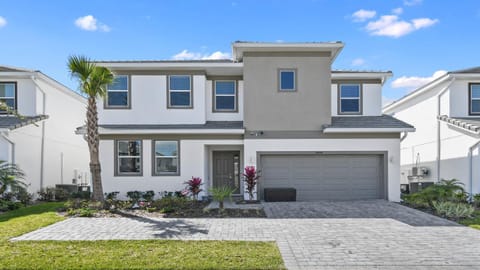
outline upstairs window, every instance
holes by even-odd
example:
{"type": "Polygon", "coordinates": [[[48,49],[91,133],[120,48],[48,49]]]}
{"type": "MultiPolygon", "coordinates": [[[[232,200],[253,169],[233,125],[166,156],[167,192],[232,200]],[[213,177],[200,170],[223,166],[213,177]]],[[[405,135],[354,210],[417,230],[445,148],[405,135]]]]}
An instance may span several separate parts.
{"type": "Polygon", "coordinates": [[[126,75],[118,75],[120,76],[115,76],[114,80],[111,85],[107,85],[107,95],[106,108],[128,108],[130,107],[129,81],[129,77],[126,75]]]}
{"type": "MultiPolygon", "coordinates": [[[[17,110],[17,101],[16,96],[17,98],[16,90],[16,86],[17,86],[15,82],[0,82],[0,102],[4,103],[5,104],[12,110],[17,110]]],[[[0,113],[4,113],[7,111],[5,110],[0,110],[0,113]]]]}
{"type": "Polygon", "coordinates": [[[296,70],[292,69],[280,69],[279,72],[279,91],[284,92],[289,92],[296,91],[296,70]]]}
{"type": "Polygon", "coordinates": [[[231,112],[237,110],[237,96],[236,81],[215,81],[214,86],[214,112],[231,112]]]}
{"type": "Polygon", "coordinates": [[[154,175],[179,175],[179,160],[178,141],[154,141],[154,175]]]}
{"type": "Polygon", "coordinates": [[[117,161],[117,169],[116,174],[122,176],[138,175],[142,175],[142,144],[141,140],[118,140],[116,145],[117,161]]]}
{"type": "Polygon", "coordinates": [[[168,108],[192,108],[192,87],[191,76],[187,75],[173,75],[168,77],[168,108]]]}
{"type": "Polygon", "coordinates": [[[472,115],[480,115],[480,83],[470,83],[469,86],[469,114],[472,115]]]}
{"type": "Polygon", "coordinates": [[[339,84],[339,114],[361,114],[361,84],[339,84]]]}

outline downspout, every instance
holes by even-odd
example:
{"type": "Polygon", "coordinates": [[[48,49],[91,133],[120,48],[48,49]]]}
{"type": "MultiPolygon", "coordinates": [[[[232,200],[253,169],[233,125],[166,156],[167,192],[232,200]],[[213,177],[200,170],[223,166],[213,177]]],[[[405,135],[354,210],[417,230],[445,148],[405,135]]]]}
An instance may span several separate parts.
{"type": "Polygon", "coordinates": [[[14,164],[15,164],[15,142],[14,142],[9,138],[6,136],[6,133],[2,133],[1,135],[11,146],[12,151],[11,156],[11,163],[14,164]]]}
{"type": "Polygon", "coordinates": [[[408,132],[404,131],[406,132],[403,132],[403,134],[400,139],[400,143],[401,142],[405,139],[406,139],[407,135],[408,137],[408,132]]]}
{"type": "Polygon", "coordinates": [[[469,148],[469,175],[470,193],[470,201],[472,200],[473,196],[473,150],[479,146],[480,145],[480,141],[477,142],[469,148]]]}
{"type": "Polygon", "coordinates": [[[441,136],[440,131],[441,133],[440,121],[438,118],[441,114],[441,98],[444,93],[448,90],[451,85],[455,80],[454,76],[451,81],[441,90],[437,96],[437,146],[437,155],[436,159],[437,167],[436,165],[437,175],[437,182],[441,181],[440,180],[440,176],[441,156],[441,136]]]}
{"type": "MultiPolygon", "coordinates": [[[[41,121],[41,147],[40,168],[40,189],[43,189],[44,177],[44,165],[45,153],[44,155],[45,147],[45,121],[41,121]]],[[[45,91],[41,88],[39,84],[37,83],[35,75],[32,75],[31,78],[34,83],[42,94],[42,114],[45,115],[46,113],[46,95],[45,91]]]]}

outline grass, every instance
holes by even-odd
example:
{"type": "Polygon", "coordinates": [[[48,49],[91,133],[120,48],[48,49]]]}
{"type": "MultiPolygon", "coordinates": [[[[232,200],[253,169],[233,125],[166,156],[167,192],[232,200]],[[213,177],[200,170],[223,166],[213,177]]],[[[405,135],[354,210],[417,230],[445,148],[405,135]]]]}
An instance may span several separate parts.
{"type": "Polygon", "coordinates": [[[480,209],[476,209],[474,213],[472,217],[473,218],[464,219],[459,222],[460,223],[464,225],[468,226],[472,228],[480,230],[480,209]]]}
{"type": "Polygon", "coordinates": [[[59,207],[62,203],[46,203],[17,210],[0,215],[0,269],[284,269],[283,261],[276,245],[272,242],[216,241],[145,240],[133,241],[118,240],[102,241],[31,241],[9,242],[8,239],[65,219],[55,213],[55,209],[59,207]]]}

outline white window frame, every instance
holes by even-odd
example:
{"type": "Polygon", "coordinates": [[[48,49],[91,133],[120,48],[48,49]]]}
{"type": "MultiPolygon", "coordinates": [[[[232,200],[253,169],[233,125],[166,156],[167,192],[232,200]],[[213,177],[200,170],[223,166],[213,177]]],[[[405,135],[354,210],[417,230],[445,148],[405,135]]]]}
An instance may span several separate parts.
{"type": "Polygon", "coordinates": [[[156,176],[176,176],[180,175],[180,144],[178,140],[153,140],[152,143],[153,147],[152,151],[153,157],[153,175],[156,176]],[[156,149],[156,142],[172,142],[176,143],[177,155],[175,156],[158,156],[157,157],[155,147],[156,149]],[[157,169],[157,159],[161,159],[164,158],[176,158],[177,160],[177,171],[175,172],[158,172],[157,169]]]}
{"type": "MultiPolygon", "coordinates": [[[[12,97],[0,96],[0,99],[3,100],[13,100],[14,102],[14,107],[9,109],[15,111],[17,110],[17,82],[0,82],[0,84],[4,84],[4,85],[8,84],[12,84],[14,87],[14,96],[12,97]]],[[[0,114],[3,114],[7,113],[7,110],[0,110],[0,114]]],[[[4,104],[7,105],[7,103],[4,104]]]]}
{"type": "Polygon", "coordinates": [[[362,114],[362,84],[358,83],[340,83],[338,86],[338,101],[339,99],[338,106],[338,113],[344,115],[357,115],[362,114]],[[358,97],[342,97],[342,86],[358,86],[358,97]],[[342,104],[342,100],[358,100],[358,111],[343,111],[342,104]]]}
{"type": "Polygon", "coordinates": [[[215,80],[214,83],[214,90],[213,97],[214,95],[213,102],[214,106],[213,109],[214,112],[237,112],[237,81],[235,80],[215,80]],[[234,98],[234,108],[232,109],[217,109],[217,105],[216,98],[218,96],[225,96],[229,97],[233,96],[234,98]],[[217,91],[216,83],[219,82],[233,82],[234,88],[234,93],[232,94],[217,94],[216,89],[217,91]]]}
{"type": "Polygon", "coordinates": [[[480,100],[480,98],[474,98],[473,95],[473,86],[477,86],[480,87],[480,83],[469,83],[469,115],[480,115],[480,111],[473,111],[473,101],[476,100],[480,100]]]}
{"type": "Polygon", "coordinates": [[[105,106],[106,109],[121,109],[130,108],[130,77],[127,75],[116,75],[115,78],[120,77],[126,77],[127,79],[127,89],[119,89],[111,90],[113,89],[108,89],[108,84],[107,87],[107,92],[105,106]],[[127,94],[127,104],[125,105],[109,105],[108,102],[109,97],[108,96],[110,92],[121,92],[119,93],[126,92],[127,94]]]}
{"type": "Polygon", "coordinates": [[[286,69],[283,68],[278,70],[278,90],[281,92],[296,92],[297,90],[297,73],[296,69],[286,69]],[[282,88],[282,73],[285,72],[293,72],[293,88],[282,88]]]}
{"type": "Polygon", "coordinates": [[[127,139],[123,140],[117,140],[115,141],[116,167],[115,172],[116,172],[115,176],[142,176],[143,174],[143,144],[142,140],[138,139],[127,139]],[[121,159],[125,159],[128,158],[139,158],[140,162],[140,171],[138,172],[121,172],[120,169],[121,159]],[[133,156],[120,156],[120,152],[119,151],[121,142],[125,142],[129,143],[133,141],[137,142],[139,142],[139,155],[133,156]]]}
{"type": "Polygon", "coordinates": [[[190,75],[169,75],[167,78],[167,83],[168,87],[167,88],[167,92],[168,108],[178,108],[182,109],[189,108],[193,108],[193,77],[190,75]],[[170,79],[173,77],[188,77],[189,79],[190,84],[190,89],[188,90],[174,90],[170,89],[170,79]],[[188,92],[189,94],[189,105],[172,105],[171,102],[171,94],[172,92],[176,92],[183,93],[188,92]]]}

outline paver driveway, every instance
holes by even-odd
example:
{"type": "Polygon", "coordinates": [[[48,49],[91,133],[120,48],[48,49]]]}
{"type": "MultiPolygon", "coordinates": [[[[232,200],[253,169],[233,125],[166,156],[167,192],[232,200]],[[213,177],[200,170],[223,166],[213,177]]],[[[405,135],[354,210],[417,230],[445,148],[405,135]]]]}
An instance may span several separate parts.
{"type": "Polygon", "coordinates": [[[111,239],[173,239],[196,240],[259,240],[276,241],[288,269],[480,269],[480,231],[461,226],[454,226],[455,224],[396,204],[383,201],[356,202],[276,203],[265,203],[265,210],[271,218],[263,219],[158,219],[136,218],[72,218],[19,237],[13,240],[88,240],[111,239]]]}

